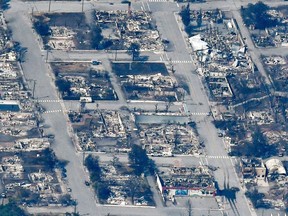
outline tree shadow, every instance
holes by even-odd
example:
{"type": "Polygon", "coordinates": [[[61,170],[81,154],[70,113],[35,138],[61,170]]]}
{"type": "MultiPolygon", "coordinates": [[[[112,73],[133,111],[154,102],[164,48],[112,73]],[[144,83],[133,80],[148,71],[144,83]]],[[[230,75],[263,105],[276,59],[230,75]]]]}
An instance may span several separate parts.
{"type": "Polygon", "coordinates": [[[142,56],[140,56],[136,59],[139,61],[148,61],[149,57],[150,56],[144,55],[142,56]]]}
{"type": "Polygon", "coordinates": [[[217,195],[225,197],[226,199],[229,203],[235,215],[239,215],[240,216],[240,214],[235,203],[236,203],[236,194],[239,190],[239,188],[235,187],[230,187],[229,182],[229,175],[228,178],[224,172],[224,188],[222,189],[219,188],[218,182],[215,182],[215,186],[217,191],[217,195]]]}

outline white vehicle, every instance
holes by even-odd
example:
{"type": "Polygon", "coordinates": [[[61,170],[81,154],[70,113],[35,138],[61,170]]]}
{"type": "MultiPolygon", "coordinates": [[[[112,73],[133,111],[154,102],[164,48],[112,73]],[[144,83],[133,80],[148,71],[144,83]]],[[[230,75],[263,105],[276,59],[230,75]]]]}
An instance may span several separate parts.
{"type": "Polygon", "coordinates": [[[91,97],[80,97],[80,102],[90,103],[94,102],[93,101],[91,97]]]}

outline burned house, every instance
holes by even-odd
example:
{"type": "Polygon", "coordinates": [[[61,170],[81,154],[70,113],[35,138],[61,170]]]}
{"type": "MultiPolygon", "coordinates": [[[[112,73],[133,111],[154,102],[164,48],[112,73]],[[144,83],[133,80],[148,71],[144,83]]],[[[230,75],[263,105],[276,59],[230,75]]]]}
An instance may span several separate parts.
{"type": "Polygon", "coordinates": [[[164,199],[173,199],[177,196],[213,196],[216,194],[216,190],[214,182],[214,178],[210,170],[205,166],[197,166],[193,167],[183,167],[159,168],[159,172],[156,177],[157,179],[157,184],[160,191],[164,199]]]}
{"type": "Polygon", "coordinates": [[[247,181],[255,179],[255,178],[260,179],[265,179],[266,177],[266,169],[261,159],[255,158],[250,159],[246,158],[242,158],[240,162],[240,166],[244,181],[247,181]]]}

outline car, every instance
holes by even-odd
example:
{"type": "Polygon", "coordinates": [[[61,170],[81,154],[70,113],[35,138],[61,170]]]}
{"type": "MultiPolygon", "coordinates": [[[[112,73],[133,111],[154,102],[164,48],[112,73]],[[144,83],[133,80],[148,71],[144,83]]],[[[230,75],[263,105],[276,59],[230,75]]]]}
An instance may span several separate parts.
{"type": "Polygon", "coordinates": [[[101,61],[96,60],[92,60],[91,63],[93,65],[100,65],[101,63],[101,61]]]}
{"type": "Polygon", "coordinates": [[[88,186],[90,186],[90,182],[86,181],[85,180],[85,185],[88,186]]]}
{"type": "Polygon", "coordinates": [[[223,137],[223,135],[220,131],[218,134],[218,137],[223,137]]]}
{"type": "Polygon", "coordinates": [[[92,103],[93,102],[92,97],[80,97],[80,100],[78,101],[85,103],[92,103]]]}
{"type": "Polygon", "coordinates": [[[171,42],[167,39],[162,39],[162,43],[167,44],[169,44],[171,42]]]}
{"type": "Polygon", "coordinates": [[[72,189],[71,188],[67,188],[68,193],[69,192],[72,192],[72,189]]]}
{"type": "Polygon", "coordinates": [[[48,133],[47,138],[53,140],[55,137],[55,135],[53,134],[49,134],[48,133]]]}

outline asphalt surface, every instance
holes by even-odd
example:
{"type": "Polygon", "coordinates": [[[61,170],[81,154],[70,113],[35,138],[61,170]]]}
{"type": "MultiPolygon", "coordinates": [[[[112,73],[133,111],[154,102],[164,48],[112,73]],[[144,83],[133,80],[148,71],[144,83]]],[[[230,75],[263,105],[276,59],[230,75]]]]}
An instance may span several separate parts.
{"type": "MultiPolygon", "coordinates": [[[[82,154],[76,153],[71,139],[70,126],[66,114],[66,107],[72,107],[77,108],[77,104],[67,102],[41,102],[47,111],[62,110],[61,112],[43,114],[46,124],[50,125],[46,132],[55,134],[55,142],[53,148],[59,158],[69,161],[67,171],[69,186],[72,190],[72,196],[78,200],[78,210],[81,214],[98,215],[139,215],[187,215],[187,207],[179,206],[163,207],[157,197],[157,208],[113,207],[96,204],[93,191],[84,184],[88,174],[84,171],[82,163],[82,154]]],[[[187,37],[183,31],[179,19],[175,13],[180,10],[182,4],[177,4],[170,1],[161,2],[133,0],[132,9],[143,9],[152,11],[162,38],[166,38],[171,41],[172,47],[171,51],[160,53],[142,53],[149,56],[149,60],[156,61],[172,62],[176,71],[175,76],[179,79],[187,82],[190,94],[185,97],[187,115],[196,112],[210,112],[210,105],[205,90],[199,77],[195,72],[196,68],[189,48],[186,43],[187,37]],[[190,63],[180,63],[184,61],[190,63]]],[[[22,64],[25,77],[31,87],[34,82],[30,80],[36,80],[36,98],[48,100],[59,100],[53,81],[53,76],[48,66],[45,62],[45,54],[37,40],[37,36],[32,32],[29,12],[41,12],[48,11],[48,1],[22,3],[21,1],[11,0],[11,9],[6,12],[6,17],[13,32],[13,39],[20,42],[23,46],[28,48],[25,62],[22,64]]],[[[212,117],[191,115],[192,119],[196,121],[200,137],[205,141],[207,157],[199,157],[155,158],[157,164],[177,163],[185,165],[201,163],[211,164],[218,168],[214,173],[221,189],[228,186],[241,188],[239,181],[234,169],[235,160],[227,155],[222,139],[217,136],[217,131],[212,122],[212,117]]],[[[246,28],[243,24],[238,11],[241,5],[245,5],[253,1],[244,0],[240,1],[226,0],[228,1],[213,1],[202,4],[191,4],[191,8],[204,10],[217,8],[225,10],[231,10],[240,27],[242,36],[247,38],[247,43],[253,59],[264,77],[266,75],[259,58],[260,52],[254,45],[246,28]]],[[[218,210],[209,212],[213,205],[193,206],[193,215],[202,215],[205,211],[212,215],[220,215],[224,212],[230,215],[255,215],[254,210],[250,208],[244,195],[244,191],[240,190],[236,195],[236,200],[232,202],[229,201],[223,211],[218,210]]],[[[73,61],[77,60],[88,61],[96,58],[104,61],[108,58],[114,59],[115,54],[95,51],[64,52],[58,51],[52,51],[48,57],[48,61],[56,61],[60,59],[64,61],[73,61]]],[[[83,11],[88,12],[94,8],[108,10],[128,8],[118,1],[111,1],[113,5],[101,0],[85,2],[83,11]]],[[[51,6],[51,12],[80,12],[82,8],[81,2],[53,2],[51,6]]],[[[126,106],[127,103],[122,96],[119,103],[109,102],[99,103],[101,108],[126,106]]],[[[282,4],[288,6],[288,2],[272,1],[266,1],[270,5],[274,6],[282,4]]],[[[119,60],[126,60],[130,57],[123,52],[118,54],[119,60]]],[[[154,105],[145,105],[149,109],[153,109],[154,105]]],[[[272,53],[277,53],[277,49],[271,49],[272,53]]],[[[281,49],[281,52],[286,53],[286,49],[281,49]]],[[[127,160],[125,157],[119,160],[127,160]]],[[[267,54],[271,52],[264,50],[267,54]]]]}
{"type": "MultiPolygon", "coordinates": [[[[191,59],[190,54],[187,50],[185,33],[181,32],[181,26],[177,22],[177,17],[171,16],[171,13],[167,12],[159,12],[156,8],[153,14],[155,18],[162,36],[172,41],[175,46],[173,52],[167,53],[169,59],[170,58],[180,60],[184,60],[191,59]],[[182,37],[182,40],[178,39],[182,37]]],[[[199,104],[198,109],[206,112],[210,111],[209,104],[205,91],[198,76],[194,73],[192,73],[196,68],[194,64],[186,65],[188,64],[178,64],[180,65],[175,65],[176,73],[180,76],[184,77],[189,86],[190,94],[186,99],[188,103],[186,103],[188,111],[195,109],[195,103],[199,104]]],[[[212,118],[207,118],[202,116],[197,118],[191,117],[196,120],[199,134],[204,140],[206,147],[207,155],[227,156],[227,153],[223,144],[222,139],[218,138],[217,131],[212,122],[212,118]]],[[[211,163],[220,169],[215,172],[215,176],[221,189],[225,188],[227,181],[230,187],[236,187],[240,188],[239,180],[234,170],[234,165],[231,160],[221,159],[216,159],[211,163]]],[[[255,214],[250,209],[243,191],[237,192],[237,197],[235,202],[231,202],[229,207],[225,211],[227,214],[232,215],[240,215],[250,215],[255,214]]]]}
{"type": "MultiPolygon", "coordinates": [[[[28,48],[25,61],[22,65],[24,74],[26,80],[36,80],[35,97],[53,99],[58,99],[58,95],[52,82],[48,68],[42,56],[35,36],[31,28],[26,10],[25,3],[17,1],[10,1],[11,9],[6,12],[6,17],[13,32],[13,39],[21,43],[21,45],[28,48]]],[[[94,193],[85,186],[84,182],[87,175],[84,170],[81,161],[81,157],[78,157],[75,150],[68,132],[67,123],[67,117],[62,111],[61,113],[43,114],[44,121],[51,127],[44,132],[55,134],[55,143],[52,147],[59,159],[63,159],[69,161],[67,168],[68,181],[69,183],[68,187],[72,188],[72,196],[76,198],[78,203],[78,210],[82,213],[90,213],[90,215],[101,215],[98,208],[95,204],[94,193]]],[[[60,103],[47,103],[43,105],[46,110],[56,110],[63,109],[60,103]]]]}

